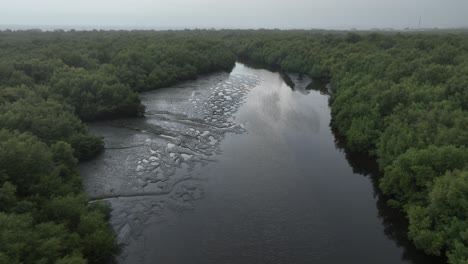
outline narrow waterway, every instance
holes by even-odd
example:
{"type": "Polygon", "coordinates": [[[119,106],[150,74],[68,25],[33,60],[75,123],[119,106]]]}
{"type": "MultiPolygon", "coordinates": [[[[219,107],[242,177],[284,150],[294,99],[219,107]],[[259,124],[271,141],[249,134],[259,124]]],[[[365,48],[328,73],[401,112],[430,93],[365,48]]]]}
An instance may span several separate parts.
{"type": "Polygon", "coordinates": [[[91,124],[92,131],[105,139],[106,151],[96,159],[81,165],[85,188],[92,199],[109,201],[113,208],[111,222],[123,247],[119,263],[321,263],[328,264],[345,263],[414,264],[443,263],[437,259],[428,257],[411,247],[404,238],[404,223],[398,213],[386,207],[376,188],[374,164],[371,159],[346,153],[330,128],[330,112],[325,84],[313,83],[308,77],[291,75],[287,85],[281,74],[237,64],[231,73],[218,73],[173,87],[140,94],[148,112],[145,118],[124,119],[91,124]]]}

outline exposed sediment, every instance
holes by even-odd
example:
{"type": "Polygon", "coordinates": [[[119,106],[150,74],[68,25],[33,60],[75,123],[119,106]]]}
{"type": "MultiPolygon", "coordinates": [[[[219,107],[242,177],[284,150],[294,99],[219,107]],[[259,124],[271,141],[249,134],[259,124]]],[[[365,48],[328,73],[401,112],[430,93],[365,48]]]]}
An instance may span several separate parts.
{"type": "MultiPolygon", "coordinates": [[[[256,77],[248,75],[221,75],[208,77],[192,83],[190,89],[181,86],[143,94],[143,102],[147,108],[145,118],[124,119],[105,122],[91,126],[92,131],[104,137],[106,145],[105,152],[98,158],[82,165],[85,188],[92,200],[109,200],[113,209],[111,221],[118,235],[118,242],[124,245],[137,241],[147,222],[156,221],[154,216],[169,208],[173,210],[192,208],[194,201],[203,197],[204,192],[199,183],[202,179],[195,171],[215,160],[220,151],[219,146],[226,133],[241,133],[245,131],[243,125],[235,123],[235,114],[250,90],[259,84],[260,80],[256,77]]],[[[125,248],[120,260],[124,262],[128,252],[125,248]]]]}

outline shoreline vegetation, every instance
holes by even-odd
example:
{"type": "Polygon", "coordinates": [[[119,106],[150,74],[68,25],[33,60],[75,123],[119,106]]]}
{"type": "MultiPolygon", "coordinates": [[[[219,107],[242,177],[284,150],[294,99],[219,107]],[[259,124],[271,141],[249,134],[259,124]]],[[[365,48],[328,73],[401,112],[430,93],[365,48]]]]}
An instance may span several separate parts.
{"type": "Polygon", "coordinates": [[[120,250],[109,222],[110,206],[102,202],[90,202],[81,187],[81,180],[77,170],[78,160],[87,160],[96,156],[104,148],[102,139],[90,134],[83,121],[143,115],[144,109],[139,100],[138,92],[170,86],[178,81],[195,79],[198,75],[221,70],[230,71],[236,62],[233,53],[227,50],[222,42],[209,35],[195,32],[168,33],[138,32],[76,32],[64,33],[0,32],[0,263],[91,263],[113,263],[120,250]]]}
{"type": "Polygon", "coordinates": [[[432,255],[446,255],[450,264],[466,264],[468,259],[468,91],[468,33],[332,33],[319,31],[239,30],[186,30],[182,31],[74,31],[67,32],[0,31],[0,263],[112,263],[120,250],[108,221],[110,209],[106,203],[89,203],[89,198],[83,193],[77,167],[79,161],[94,158],[103,148],[103,140],[90,134],[83,122],[120,117],[139,116],[145,112],[137,93],[169,86],[213,71],[230,71],[237,60],[252,62],[263,67],[310,75],[315,79],[330,79],[335,90],[331,96],[332,125],[346,140],[348,150],[368,153],[377,159],[382,176],[379,181],[382,192],[389,197],[388,204],[403,211],[409,219],[409,237],[417,247],[432,255]]]}
{"type": "Polygon", "coordinates": [[[331,95],[332,125],[346,140],[346,147],[351,151],[368,153],[377,159],[382,176],[379,186],[383,193],[389,197],[388,204],[403,211],[409,219],[409,237],[416,247],[431,255],[446,255],[450,264],[466,264],[468,260],[468,151],[466,147],[468,139],[468,34],[359,34],[355,33],[341,34],[316,34],[304,32],[267,32],[242,32],[232,37],[232,48],[240,58],[286,71],[308,74],[314,78],[331,80],[335,91],[331,95]]]}

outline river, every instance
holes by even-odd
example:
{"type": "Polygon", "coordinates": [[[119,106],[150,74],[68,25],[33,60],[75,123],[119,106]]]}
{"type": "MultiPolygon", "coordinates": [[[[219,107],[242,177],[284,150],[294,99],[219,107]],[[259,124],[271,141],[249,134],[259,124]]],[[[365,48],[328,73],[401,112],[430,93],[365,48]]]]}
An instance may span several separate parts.
{"type": "Polygon", "coordinates": [[[372,159],[346,152],[330,127],[329,98],[325,84],[292,74],[287,83],[279,73],[253,68],[237,63],[232,73],[217,73],[171,87],[141,94],[142,101],[148,109],[145,118],[121,119],[90,124],[91,131],[105,138],[106,150],[99,157],[80,166],[86,192],[95,200],[108,200],[112,206],[111,222],[123,247],[122,253],[118,259],[120,263],[311,263],[317,264],[357,263],[413,263],[417,264],[444,263],[439,259],[428,257],[413,248],[405,238],[405,223],[400,214],[387,207],[376,186],[377,173],[372,159]]]}

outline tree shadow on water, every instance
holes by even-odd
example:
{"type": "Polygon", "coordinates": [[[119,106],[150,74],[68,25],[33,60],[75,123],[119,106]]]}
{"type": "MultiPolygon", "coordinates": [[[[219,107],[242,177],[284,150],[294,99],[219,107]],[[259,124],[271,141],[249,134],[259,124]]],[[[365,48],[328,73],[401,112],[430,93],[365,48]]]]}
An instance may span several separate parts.
{"type": "Polygon", "coordinates": [[[405,216],[400,210],[392,208],[387,205],[388,198],[381,191],[378,183],[382,173],[379,169],[375,158],[366,153],[361,153],[351,152],[346,146],[346,140],[331,125],[335,140],[336,148],[344,153],[348,162],[352,168],[354,173],[362,175],[370,179],[373,187],[373,194],[376,200],[376,204],[378,211],[378,216],[381,220],[384,227],[384,232],[387,237],[395,242],[398,248],[402,248],[403,252],[401,258],[405,262],[417,264],[446,264],[447,262],[446,258],[444,257],[429,256],[422,251],[417,249],[407,237],[408,229],[408,222],[405,216]]]}

